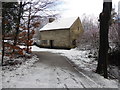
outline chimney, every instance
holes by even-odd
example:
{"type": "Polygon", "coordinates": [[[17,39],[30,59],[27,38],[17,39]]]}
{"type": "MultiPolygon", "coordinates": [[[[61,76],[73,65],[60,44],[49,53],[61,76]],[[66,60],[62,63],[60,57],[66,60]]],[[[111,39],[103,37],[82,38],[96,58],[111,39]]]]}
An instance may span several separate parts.
{"type": "Polygon", "coordinates": [[[49,23],[53,22],[55,19],[56,18],[49,18],[49,23]]]}

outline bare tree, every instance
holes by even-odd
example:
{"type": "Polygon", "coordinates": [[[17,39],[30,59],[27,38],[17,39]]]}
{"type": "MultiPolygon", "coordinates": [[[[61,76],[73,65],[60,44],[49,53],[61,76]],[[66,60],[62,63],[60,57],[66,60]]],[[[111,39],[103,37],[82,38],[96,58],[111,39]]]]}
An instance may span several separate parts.
{"type": "Polygon", "coordinates": [[[45,16],[47,16],[45,17],[49,16],[48,11],[50,14],[51,10],[48,9],[55,5],[54,2],[55,4],[55,0],[49,0],[51,1],[47,0],[36,0],[38,1],[29,0],[27,1],[24,1],[23,5],[25,5],[24,8],[23,13],[24,11],[23,19],[24,17],[23,22],[24,27],[27,27],[27,33],[28,31],[27,38],[28,36],[27,41],[27,53],[29,53],[28,50],[29,52],[29,47],[30,37],[29,39],[30,35],[30,32],[36,29],[37,28],[39,27],[37,26],[36,28],[36,25],[39,25],[41,24],[41,22],[37,20],[41,20],[38,18],[41,18],[45,16]]]}
{"type": "Polygon", "coordinates": [[[84,31],[83,35],[80,35],[79,39],[77,41],[77,46],[81,49],[88,49],[92,51],[94,50],[95,52],[99,51],[96,49],[98,49],[99,41],[99,29],[98,24],[95,24],[99,22],[97,21],[96,21],[90,16],[84,15],[83,20],[82,18],[82,23],[84,30],[84,31]]]}
{"type": "Polygon", "coordinates": [[[18,6],[17,8],[14,8],[13,1],[12,3],[6,2],[8,3],[4,3],[4,5],[5,9],[1,12],[3,12],[2,25],[2,31],[3,29],[2,35],[3,33],[2,41],[3,45],[2,46],[2,62],[3,64],[4,55],[6,55],[10,57],[12,59],[14,57],[26,55],[29,55],[26,53],[31,53],[31,46],[33,45],[33,41],[32,39],[34,34],[34,30],[39,27],[40,23],[36,18],[42,17],[43,16],[48,15],[48,11],[52,12],[47,8],[51,8],[49,7],[54,6],[54,1],[52,0],[39,0],[35,1],[31,0],[26,1],[28,0],[25,1],[21,1],[18,3],[19,2],[14,3],[16,4],[15,6],[19,5],[18,6]],[[19,47],[19,45],[24,45],[27,47],[23,48],[19,47]],[[13,14],[9,14],[10,16],[8,17],[8,11],[12,13],[13,14]],[[10,10],[16,10],[15,13],[14,13],[10,10]],[[10,8],[7,6],[5,4],[9,4],[10,6],[10,8]],[[6,16],[9,18],[8,19],[5,17],[6,16]],[[10,32],[6,34],[5,34],[6,32],[10,32]],[[13,20],[14,18],[15,22],[13,20]],[[8,42],[3,42],[6,41],[8,42]],[[13,23],[13,27],[12,25],[13,23]],[[7,29],[6,27],[7,25],[7,29]],[[38,16],[40,17],[37,17],[38,16]]]}
{"type": "Polygon", "coordinates": [[[111,48],[112,49],[117,50],[115,49],[120,49],[120,41],[119,36],[120,38],[119,34],[118,23],[116,22],[112,24],[109,30],[109,40],[111,48]]]}
{"type": "MultiPolygon", "coordinates": [[[[16,46],[18,38],[19,30],[21,17],[22,11],[22,2],[20,2],[19,6],[18,10],[19,8],[18,12],[18,16],[16,28],[16,31],[14,39],[14,44],[12,45],[16,46]]],[[[13,51],[14,53],[14,50],[13,51]]]]}

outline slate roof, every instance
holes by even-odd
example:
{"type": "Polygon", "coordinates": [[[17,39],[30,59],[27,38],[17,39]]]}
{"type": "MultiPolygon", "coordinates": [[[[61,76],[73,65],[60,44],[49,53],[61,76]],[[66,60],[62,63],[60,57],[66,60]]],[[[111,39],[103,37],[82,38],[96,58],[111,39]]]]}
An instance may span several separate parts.
{"type": "Polygon", "coordinates": [[[72,25],[79,17],[73,17],[71,18],[64,18],[58,19],[54,21],[51,23],[46,24],[43,28],[40,29],[40,31],[51,30],[58,30],[65,29],[69,29],[72,25]]]}

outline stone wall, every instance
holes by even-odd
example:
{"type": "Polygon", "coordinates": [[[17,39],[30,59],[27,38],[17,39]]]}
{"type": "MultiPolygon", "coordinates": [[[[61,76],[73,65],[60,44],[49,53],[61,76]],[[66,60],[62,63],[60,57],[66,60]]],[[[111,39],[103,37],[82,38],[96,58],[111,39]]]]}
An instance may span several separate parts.
{"type": "Polygon", "coordinates": [[[50,40],[53,40],[53,47],[63,48],[61,47],[65,48],[69,48],[70,45],[69,40],[70,42],[69,37],[69,30],[47,30],[49,31],[44,31],[40,32],[40,36],[41,44],[39,45],[47,47],[51,46],[50,45],[50,40]],[[45,41],[46,40],[48,41],[45,41]]]}
{"type": "Polygon", "coordinates": [[[73,42],[78,39],[80,35],[82,35],[84,31],[83,32],[83,28],[80,20],[79,17],[73,24],[70,29],[70,39],[71,47],[76,47],[76,45],[73,45],[73,42]]]}

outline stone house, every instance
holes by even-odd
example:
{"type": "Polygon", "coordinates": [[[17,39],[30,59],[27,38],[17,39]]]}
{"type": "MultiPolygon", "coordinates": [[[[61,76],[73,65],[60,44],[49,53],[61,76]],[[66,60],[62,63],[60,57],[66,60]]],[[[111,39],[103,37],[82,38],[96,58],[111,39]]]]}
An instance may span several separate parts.
{"type": "Polygon", "coordinates": [[[54,21],[47,24],[42,28],[40,30],[40,42],[41,40],[40,45],[42,47],[57,48],[68,48],[68,49],[76,47],[76,41],[78,38],[83,32],[83,28],[79,17],[73,17],[75,18],[70,18],[62,19],[54,20],[54,21]]]}

